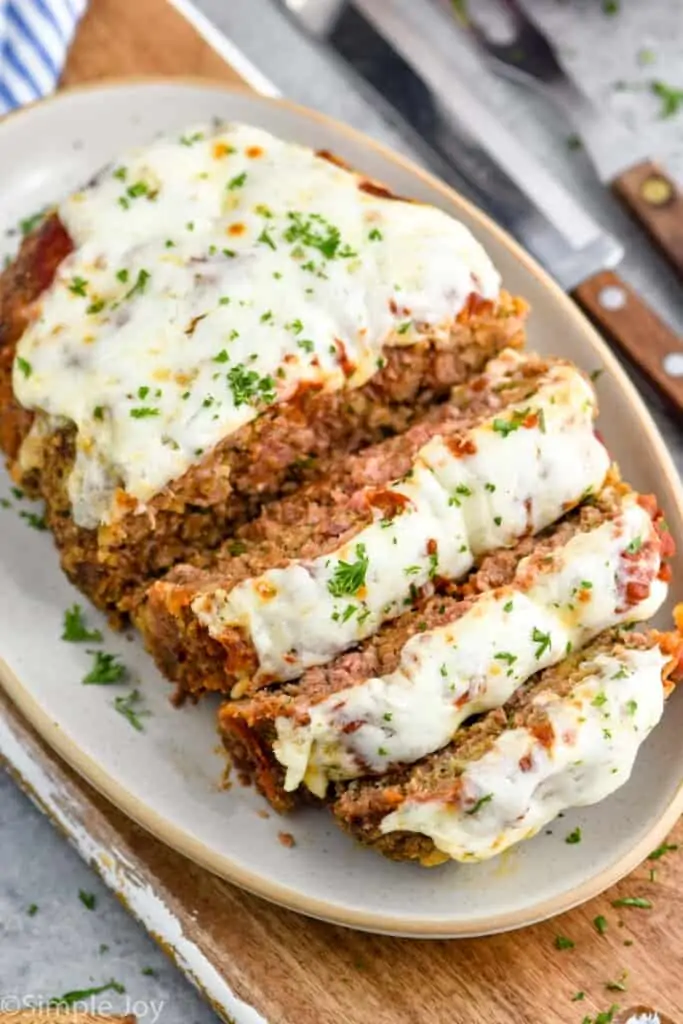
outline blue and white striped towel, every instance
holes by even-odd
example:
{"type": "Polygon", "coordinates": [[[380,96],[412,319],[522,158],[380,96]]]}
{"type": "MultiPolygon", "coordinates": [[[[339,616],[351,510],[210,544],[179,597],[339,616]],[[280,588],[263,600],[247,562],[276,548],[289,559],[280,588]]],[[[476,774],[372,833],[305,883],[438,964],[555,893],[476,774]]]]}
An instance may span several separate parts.
{"type": "Polygon", "coordinates": [[[87,5],[87,0],[0,0],[0,116],[15,107],[42,97],[53,90],[61,73],[68,49],[79,21],[87,5]]]}

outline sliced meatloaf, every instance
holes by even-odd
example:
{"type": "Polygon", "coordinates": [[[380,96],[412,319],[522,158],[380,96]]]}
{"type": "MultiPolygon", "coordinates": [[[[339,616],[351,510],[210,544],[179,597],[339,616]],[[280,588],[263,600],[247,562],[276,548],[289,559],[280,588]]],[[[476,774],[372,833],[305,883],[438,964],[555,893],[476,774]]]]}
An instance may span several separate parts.
{"type": "Polygon", "coordinates": [[[217,689],[236,695],[278,681],[295,678],[312,665],[322,664],[376,632],[382,622],[398,616],[415,597],[445,580],[460,578],[488,550],[513,545],[521,535],[537,532],[602,484],[609,464],[606,451],[594,432],[595,395],[587,379],[570,364],[510,353],[491,363],[485,376],[456,396],[456,406],[448,413],[355,458],[352,477],[374,476],[373,483],[354,490],[345,475],[269,508],[236,539],[245,545],[241,555],[232,540],[212,571],[180,568],[152,586],[139,618],[148,645],[162,669],[186,692],[217,689]],[[397,480],[387,474],[400,468],[404,475],[397,480]]]}
{"type": "Polygon", "coordinates": [[[527,538],[513,550],[494,553],[486,558],[477,573],[450,594],[434,596],[383,629],[357,651],[343,655],[327,665],[309,670],[298,683],[222,706],[219,719],[228,748],[279,810],[291,802],[290,794],[302,784],[322,798],[330,781],[382,774],[398,765],[411,763],[447,745],[461,723],[474,715],[504,705],[519,686],[541,669],[554,664],[604,630],[624,621],[642,621],[655,613],[667,595],[668,566],[662,560],[673,548],[654,504],[620,484],[610,484],[597,498],[536,539],[527,538]]]}
{"type": "Polygon", "coordinates": [[[47,520],[55,535],[65,571],[101,608],[126,613],[141,585],[181,559],[188,561],[215,547],[231,529],[289,486],[314,459],[322,461],[401,430],[504,347],[521,345],[524,304],[500,291],[498,276],[482,249],[464,228],[437,209],[401,200],[322,156],[244,125],[213,125],[157,141],[104,169],[85,189],[66,200],[23,245],[16,262],[0,277],[0,441],[18,483],[47,502],[47,520]]]}
{"type": "Polygon", "coordinates": [[[363,844],[395,860],[415,860],[428,867],[446,860],[479,861],[497,855],[513,844],[533,836],[562,810],[599,802],[628,780],[640,745],[661,718],[665,698],[683,674],[683,638],[680,633],[625,633],[614,629],[601,635],[591,646],[544,671],[519,690],[504,708],[491,711],[476,723],[459,729],[450,745],[410,768],[398,769],[377,780],[358,781],[340,786],[332,808],[337,822],[363,844]]]}

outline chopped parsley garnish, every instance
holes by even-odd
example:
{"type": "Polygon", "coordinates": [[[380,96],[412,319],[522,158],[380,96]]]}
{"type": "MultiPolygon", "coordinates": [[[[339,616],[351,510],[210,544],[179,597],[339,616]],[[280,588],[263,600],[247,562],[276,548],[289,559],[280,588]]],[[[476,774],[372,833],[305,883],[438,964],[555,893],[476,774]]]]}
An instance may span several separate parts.
{"type": "Polygon", "coordinates": [[[508,600],[503,607],[503,611],[507,613],[511,612],[513,609],[513,600],[508,600]]]}
{"type": "Polygon", "coordinates": [[[407,333],[411,326],[412,321],[408,320],[399,325],[397,329],[397,334],[403,335],[407,333]]]}
{"type": "Polygon", "coordinates": [[[600,935],[604,935],[606,933],[608,925],[606,918],[602,915],[599,915],[594,918],[593,922],[594,926],[600,935]]]}
{"type": "Polygon", "coordinates": [[[289,330],[296,334],[300,334],[304,329],[304,325],[300,319],[296,319],[285,325],[287,330],[289,330]]]}
{"type": "Polygon", "coordinates": [[[149,272],[146,269],[142,268],[139,272],[136,280],[132,288],[127,292],[125,297],[128,298],[137,293],[142,293],[144,290],[151,276],[149,272]]]}
{"type": "Polygon", "coordinates": [[[465,814],[472,815],[476,814],[484,805],[490,802],[493,798],[493,794],[487,794],[479,799],[473,806],[473,807],[467,810],[465,814]]]}
{"type": "Polygon", "coordinates": [[[378,228],[373,228],[368,235],[369,240],[374,241],[379,241],[383,239],[383,236],[381,232],[378,228]]]}
{"type": "Polygon", "coordinates": [[[155,407],[135,407],[130,410],[130,416],[136,419],[140,419],[158,416],[160,414],[160,410],[155,407]]]}
{"type": "Polygon", "coordinates": [[[285,241],[289,243],[299,243],[319,250],[326,259],[333,259],[337,257],[348,258],[357,254],[347,246],[341,244],[341,236],[338,228],[327,221],[319,214],[314,213],[307,218],[301,213],[294,211],[289,211],[287,215],[290,223],[283,235],[285,241]]]}
{"type": "Polygon", "coordinates": [[[571,845],[580,843],[582,839],[581,827],[577,827],[565,837],[565,842],[571,845]]]}
{"type": "Polygon", "coordinates": [[[604,372],[604,368],[598,368],[590,372],[590,378],[592,382],[596,382],[599,378],[604,372]]]}
{"type": "Polygon", "coordinates": [[[620,0],[602,0],[602,9],[604,14],[610,15],[614,15],[618,13],[620,9],[620,0]]]}
{"type": "Polygon", "coordinates": [[[39,908],[37,904],[33,903],[28,906],[27,911],[27,915],[31,917],[35,916],[38,912],[39,908]]]}
{"type": "Polygon", "coordinates": [[[310,354],[314,351],[314,342],[309,339],[301,339],[297,341],[297,346],[306,352],[310,354]]]}
{"type": "Polygon", "coordinates": [[[436,577],[438,570],[438,553],[434,552],[429,555],[429,571],[428,573],[429,579],[433,579],[436,577]]]}
{"type": "Polygon", "coordinates": [[[246,171],[238,175],[231,179],[227,186],[228,190],[234,190],[241,187],[245,184],[247,177],[246,171]]]}
{"type": "Polygon", "coordinates": [[[123,268],[116,272],[116,276],[119,281],[123,283],[127,282],[129,278],[129,271],[125,268],[123,268]]]}
{"type": "Polygon", "coordinates": [[[137,393],[140,400],[144,400],[147,396],[149,394],[150,390],[149,386],[140,386],[137,393]]]}
{"type": "Polygon", "coordinates": [[[678,844],[669,844],[664,842],[647,856],[649,860],[658,860],[669,852],[673,852],[678,850],[678,844]]]}
{"type": "Polygon", "coordinates": [[[659,98],[661,102],[660,113],[660,118],[668,118],[677,114],[683,103],[683,89],[670,86],[661,81],[657,80],[650,83],[650,88],[652,93],[659,98]]]}
{"type": "Polygon", "coordinates": [[[497,526],[501,526],[502,522],[502,517],[500,516],[495,516],[493,520],[495,525],[497,526]]]}
{"type": "Polygon", "coordinates": [[[551,649],[552,642],[550,633],[544,633],[535,626],[532,632],[532,641],[538,645],[535,653],[535,657],[537,660],[541,658],[545,652],[551,649]]]}
{"type": "Polygon", "coordinates": [[[493,430],[499,433],[505,438],[511,433],[517,430],[524,422],[529,414],[530,410],[528,409],[514,411],[508,420],[497,418],[493,420],[493,430]]]}
{"type": "Polygon", "coordinates": [[[270,234],[267,228],[264,227],[257,239],[258,242],[268,245],[272,250],[276,250],[277,247],[270,234]]]}
{"type": "Polygon", "coordinates": [[[241,540],[234,539],[229,542],[227,546],[228,550],[231,555],[236,556],[244,553],[247,549],[247,545],[241,540]]]}
{"type": "Polygon", "coordinates": [[[574,941],[565,936],[559,935],[555,936],[554,944],[556,949],[561,950],[573,949],[575,945],[574,941]]]}
{"type": "Polygon", "coordinates": [[[387,712],[383,714],[383,720],[390,722],[392,721],[393,715],[391,712],[387,712]]]}
{"type": "Polygon", "coordinates": [[[631,554],[636,554],[641,548],[643,544],[643,541],[641,537],[636,537],[627,545],[626,549],[626,553],[631,554]]]}
{"type": "Polygon", "coordinates": [[[141,196],[150,194],[149,187],[146,182],[139,180],[128,187],[126,191],[128,196],[131,198],[137,198],[141,196]]]}
{"type": "Polygon", "coordinates": [[[0,500],[0,507],[4,509],[11,509],[12,505],[8,498],[2,497],[0,500]]]}
{"type": "Polygon", "coordinates": [[[41,211],[19,221],[19,229],[22,236],[24,237],[32,232],[44,218],[44,212],[41,211]]]}
{"type": "Polygon", "coordinates": [[[517,660],[517,656],[509,652],[499,652],[494,655],[494,659],[504,662],[509,665],[514,664],[517,660]]]}
{"type": "Polygon", "coordinates": [[[18,368],[23,375],[27,379],[31,376],[32,372],[32,365],[25,359],[19,356],[16,359],[16,364],[18,368]]]}
{"type": "Polygon", "coordinates": [[[51,998],[47,1005],[52,1008],[59,1007],[68,1007],[88,999],[93,996],[109,991],[113,991],[119,994],[125,993],[126,989],[122,984],[114,980],[112,980],[101,986],[80,990],[74,990],[67,992],[60,996],[51,998]]]}
{"type": "Polygon", "coordinates": [[[86,310],[87,314],[93,315],[98,313],[102,311],[105,306],[105,301],[102,299],[98,299],[89,305],[86,310]]]}
{"type": "Polygon", "coordinates": [[[607,695],[602,691],[595,696],[591,702],[591,705],[597,708],[602,707],[607,701],[607,695]]]}
{"type": "Polygon", "coordinates": [[[127,675],[127,670],[125,666],[116,655],[101,651],[92,650],[87,652],[93,656],[93,665],[90,671],[83,677],[82,683],[86,685],[109,685],[118,683],[124,680],[127,675]]]}
{"type": "Polygon", "coordinates": [[[632,699],[627,702],[626,706],[627,712],[630,716],[634,716],[638,708],[637,700],[632,699]]]}
{"type": "Polygon", "coordinates": [[[44,516],[36,513],[23,510],[19,512],[20,517],[26,521],[30,527],[38,531],[47,531],[47,524],[44,516]]]}
{"type": "Polygon", "coordinates": [[[490,482],[486,482],[485,485],[485,490],[490,493],[491,493],[495,492],[496,488],[494,484],[490,482]]]}
{"type": "Polygon", "coordinates": [[[189,147],[196,143],[204,139],[204,134],[201,132],[196,132],[191,135],[184,135],[180,137],[180,143],[185,146],[189,147]]]}
{"type": "Polygon", "coordinates": [[[117,712],[127,719],[127,721],[139,732],[145,731],[140,719],[144,716],[148,716],[151,712],[141,709],[137,706],[142,699],[139,691],[137,689],[132,691],[127,696],[119,696],[115,698],[113,706],[117,712]]]}
{"type": "Polygon", "coordinates": [[[585,991],[578,991],[572,996],[571,1001],[581,1001],[585,999],[585,991]]]}
{"type": "Polygon", "coordinates": [[[79,899],[88,910],[93,911],[96,906],[96,895],[85,891],[81,889],[79,892],[79,899]]]}
{"type": "Polygon", "coordinates": [[[369,562],[364,544],[358,544],[355,549],[357,561],[353,562],[339,561],[332,577],[328,582],[328,590],[334,598],[349,595],[355,595],[364,586],[369,562]]]}
{"type": "Polygon", "coordinates": [[[566,137],[566,144],[568,149],[574,151],[580,149],[582,144],[580,138],[577,134],[573,133],[566,137]]]}
{"type": "Polygon", "coordinates": [[[625,983],[626,977],[626,972],[623,973],[618,980],[605,982],[605,988],[609,991],[615,991],[626,992],[627,988],[625,983]]]}
{"type": "Polygon", "coordinates": [[[225,363],[229,361],[229,356],[227,350],[223,348],[217,355],[213,357],[213,361],[219,363],[225,363]]]}
{"type": "Polygon", "coordinates": [[[86,296],[86,289],[88,284],[87,280],[79,276],[75,276],[72,280],[69,286],[69,291],[76,295],[84,297],[86,296]]]}
{"type": "Polygon", "coordinates": [[[61,639],[68,642],[90,642],[97,643],[101,642],[103,638],[100,630],[89,630],[86,625],[81,607],[76,603],[70,609],[65,610],[64,617],[63,630],[61,639]]]}
{"type": "Polygon", "coordinates": [[[148,966],[141,969],[141,973],[143,976],[156,977],[156,972],[154,968],[148,966]]]}
{"type": "Polygon", "coordinates": [[[254,370],[247,370],[243,364],[238,364],[230,368],[227,375],[228,383],[233,395],[233,399],[236,407],[246,404],[256,404],[260,402],[271,403],[276,399],[273,379],[269,376],[261,376],[254,370]]]}
{"type": "Polygon", "coordinates": [[[621,907],[633,907],[643,909],[651,909],[652,905],[651,901],[642,897],[624,897],[619,899],[612,901],[612,906],[616,908],[621,907]]]}
{"type": "Polygon", "coordinates": [[[405,568],[404,571],[405,575],[415,575],[419,573],[422,567],[418,565],[412,565],[405,568]]]}

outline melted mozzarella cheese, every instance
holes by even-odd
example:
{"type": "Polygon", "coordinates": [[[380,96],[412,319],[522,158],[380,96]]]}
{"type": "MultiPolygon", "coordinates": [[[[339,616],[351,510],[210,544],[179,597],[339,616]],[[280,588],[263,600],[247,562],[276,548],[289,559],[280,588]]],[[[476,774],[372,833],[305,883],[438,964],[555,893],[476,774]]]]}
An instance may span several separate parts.
{"type": "MultiPolygon", "coordinates": [[[[537,533],[577,502],[586,491],[599,488],[610,464],[605,448],[594,436],[595,396],[588,382],[573,366],[554,364],[532,398],[469,430],[456,454],[441,437],[434,437],[418,452],[408,477],[386,489],[400,497],[405,510],[391,519],[382,518],[379,510],[371,523],[336,551],[311,560],[297,561],[242,582],[229,591],[220,589],[197,596],[191,608],[213,637],[220,638],[228,626],[240,626],[253,643],[259,658],[259,677],[284,680],[297,677],[309,666],[324,663],[349,646],[376,632],[381,623],[402,613],[416,587],[425,586],[435,574],[455,579],[469,571],[478,555],[510,544],[530,530],[537,533]]],[[[522,359],[515,354],[500,361],[494,373],[514,359],[522,359]]]]}
{"type": "Polygon", "coordinates": [[[408,800],[381,821],[381,832],[405,831],[421,833],[431,838],[438,849],[457,861],[480,861],[498,854],[515,843],[531,837],[565,809],[599,802],[627,781],[641,744],[661,718],[665,699],[660,675],[666,659],[657,646],[649,650],[629,650],[618,655],[598,654],[590,665],[590,673],[563,699],[549,690],[533,697],[532,705],[547,715],[554,737],[549,747],[528,728],[517,728],[504,732],[486,754],[466,767],[461,779],[463,787],[459,803],[431,800],[408,800]]]}
{"type": "Polygon", "coordinates": [[[287,768],[286,789],[295,789],[303,782],[318,795],[324,795],[329,780],[384,773],[394,764],[409,764],[446,745],[462,722],[471,716],[504,705],[517,688],[533,674],[555,663],[602,631],[623,621],[642,621],[655,613],[665,599],[667,587],[656,578],[660,563],[656,545],[648,545],[638,572],[653,583],[649,596],[638,604],[625,607],[623,589],[624,554],[636,543],[643,544],[655,531],[649,515],[630,494],[621,513],[590,532],[579,533],[554,552],[552,562],[531,568],[528,557],[520,562],[514,583],[479,597],[470,610],[452,623],[414,636],[405,644],[397,670],[384,677],[374,677],[334,694],[309,708],[305,726],[283,717],[276,720],[278,739],[273,749],[279,761],[287,768]]]}
{"type": "Polygon", "coordinates": [[[444,342],[471,293],[495,301],[500,279],[484,251],[465,227],[434,207],[382,197],[359,188],[362,179],[303,147],[280,140],[255,127],[231,124],[199,128],[178,139],[165,138],[130,153],[60,205],[58,212],[75,245],[40,302],[40,312],[19,343],[13,383],[19,402],[56,420],[74,422],[78,433],[75,465],[68,484],[75,522],[90,528],[111,520],[132,502],[115,501],[116,489],[125,491],[138,509],[224,438],[258,415],[267,405],[288,400],[306,382],[327,390],[360,386],[378,370],[384,345],[408,345],[425,336],[444,342]]]}

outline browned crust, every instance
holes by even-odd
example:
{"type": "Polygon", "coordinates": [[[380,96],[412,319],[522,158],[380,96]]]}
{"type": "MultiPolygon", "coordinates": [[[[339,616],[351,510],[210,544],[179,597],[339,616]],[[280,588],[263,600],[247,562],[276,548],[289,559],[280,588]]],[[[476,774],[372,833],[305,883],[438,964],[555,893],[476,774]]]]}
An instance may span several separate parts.
{"type": "Polygon", "coordinates": [[[48,524],[54,532],[65,572],[97,605],[112,613],[129,613],[144,585],[180,560],[199,561],[223,539],[228,531],[256,514],[263,505],[299,482],[311,461],[319,464],[406,429],[436,400],[444,397],[452,386],[481,370],[486,361],[506,346],[519,347],[523,342],[524,303],[504,294],[497,308],[473,296],[454,324],[448,345],[425,339],[410,347],[385,349],[385,366],[363,387],[331,393],[302,388],[293,400],[272,407],[219,444],[198,464],[153,499],[146,514],[125,513],[126,496],[120,496],[125,514],[114,524],[92,532],[74,524],[65,485],[73,460],[73,429],[58,431],[35,446],[36,467],[23,474],[16,458],[32,422],[32,415],[17,405],[12,395],[11,374],[16,343],[32,316],[36,315],[40,294],[49,285],[60,262],[70,252],[71,242],[56,216],[52,214],[35,234],[25,240],[16,261],[0,278],[0,442],[17,482],[46,499],[48,524]]]}
{"type": "Polygon", "coordinates": [[[591,671],[590,660],[597,654],[607,650],[616,653],[624,649],[646,649],[658,645],[669,659],[663,671],[662,682],[667,695],[683,674],[683,636],[678,632],[662,634],[655,631],[644,633],[628,633],[615,629],[604,633],[592,644],[559,664],[540,673],[530,684],[519,689],[505,708],[490,712],[477,722],[459,729],[450,745],[409,768],[391,772],[376,780],[359,780],[338,786],[331,808],[337,823],[361,843],[394,860],[416,860],[428,866],[445,860],[428,837],[410,832],[380,833],[382,819],[408,799],[430,799],[458,802],[461,776],[468,765],[484,756],[499,736],[508,729],[524,727],[540,733],[549,726],[545,712],[532,705],[533,697],[541,691],[550,689],[560,697],[566,696],[583,676],[591,671]]]}

